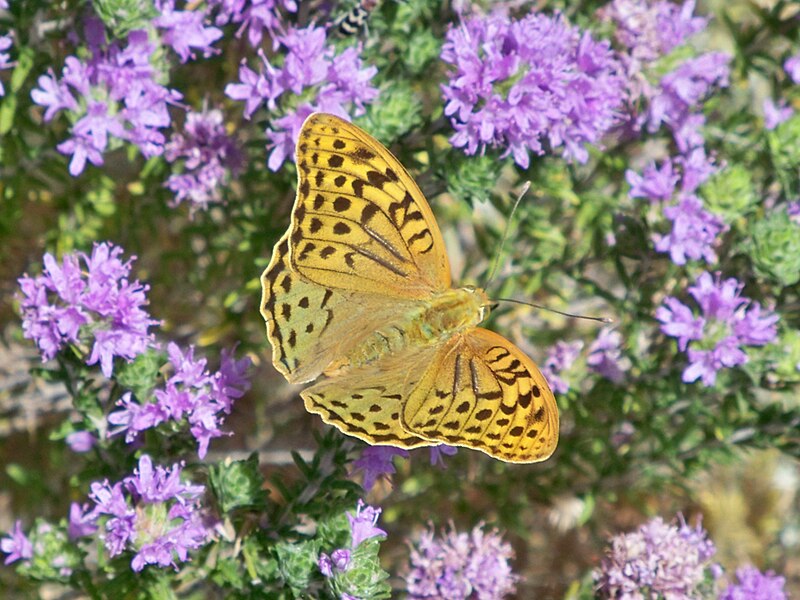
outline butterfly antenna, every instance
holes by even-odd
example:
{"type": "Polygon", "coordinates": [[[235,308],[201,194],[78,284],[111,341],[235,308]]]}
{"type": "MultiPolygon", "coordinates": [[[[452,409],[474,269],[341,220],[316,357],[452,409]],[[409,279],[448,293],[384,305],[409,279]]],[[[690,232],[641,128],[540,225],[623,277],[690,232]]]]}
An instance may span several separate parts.
{"type": "Polygon", "coordinates": [[[613,319],[606,317],[599,317],[573,314],[546,307],[541,305],[525,301],[515,299],[503,298],[497,298],[492,301],[501,302],[508,302],[532,307],[564,316],[572,318],[595,321],[607,324],[614,323],[613,319]]]}
{"type": "Polygon", "coordinates": [[[488,289],[489,285],[496,274],[503,251],[505,243],[508,237],[510,226],[516,211],[522,199],[529,189],[531,184],[530,181],[526,181],[514,204],[505,227],[501,241],[496,254],[494,262],[487,281],[484,287],[488,289]]]}

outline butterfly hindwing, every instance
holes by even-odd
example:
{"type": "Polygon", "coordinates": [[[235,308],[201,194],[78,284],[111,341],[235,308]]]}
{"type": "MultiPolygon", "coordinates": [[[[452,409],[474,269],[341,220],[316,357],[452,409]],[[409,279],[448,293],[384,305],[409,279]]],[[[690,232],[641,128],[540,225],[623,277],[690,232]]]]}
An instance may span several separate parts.
{"type": "Polygon", "coordinates": [[[331,288],[382,294],[402,298],[425,298],[433,291],[450,287],[450,268],[441,234],[432,212],[420,189],[397,159],[376,140],[355,126],[333,115],[317,113],[308,117],[301,130],[297,147],[298,193],[292,216],[290,244],[290,259],[293,269],[310,281],[331,288]]]}
{"type": "Polygon", "coordinates": [[[401,422],[401,415],[408,392],[416,386],[419,377],[436,354],[436,347],[428,347],[415,352],[392,356],[376,365],[368,365],[331,378],[326,378],[301,392],[307,411],[320,415],[325,422],[335,426],[345,433],[359,438],[371,444],[411,448],[436,444],[404,431],[401,422]]]}
{"type": "Polygon", "coordinates": [[[526,463],[542,461],[549,457],[557,446],[559,423],[555,399],[544,377],[531,359],[512,343],[494,332],[481,328],[474,328],[462,334],[457,334],[442,347],[405,402],[402,417],[403,426],[410,433],[426,439],[452,445],[472,447],[507,462],[526,463]]]}

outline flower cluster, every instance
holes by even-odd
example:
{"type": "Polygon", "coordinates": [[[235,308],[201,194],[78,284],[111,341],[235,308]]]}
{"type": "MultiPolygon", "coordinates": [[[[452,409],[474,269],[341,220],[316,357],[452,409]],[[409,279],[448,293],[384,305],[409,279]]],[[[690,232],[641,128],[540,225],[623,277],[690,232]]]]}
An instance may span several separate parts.
{"type": "Polygon", "coordinates": [[[677,265],[684,265],[689,260],[695,260],[704,259],[707,263],[712,264],[716,262],[717,258],[714,248],[719,234],[725,230],[725,225],[722,219],[704,209],[702,200],[695,195],[683,195],[676,205],[664,206],[663,211],[664,215],[672,224],[672,229],[668,235],[654,234],[655,249],[660,252],[669,253],[672,262],[677,265]]]}
{"type": "Polygon", "coordinates": [[[227,84],[225,92],[232,99],[245,102],[245,117],[250,118],[254,111],[263,105],[274,112],[278,107],[278,101],[289,102],[286,96],[289,92],[296,97],[313,98],[286,110],[284,116],[274,119],[266,133],[271,151],[268,161],[269,168],[275,172],[293,152],[303,122],[312,112],[323,111],[347,118],[352,105],[354,115],[364,114],[365,104],[373,101],[378,95],[378,90],[370,84],[377,71],[377,67],[364,67],[360,57],[360,48],[351,46],[337,54],[333,46],[327,45],[325,28],[311,26],[303,29],[292,29],[276,38],[286,54],[281,68],[275,66],[261,53],[262,70],[256,72],[243,63],[239,70],[240,83],[227,84]]]}
{"type": "Polygon", "coordinates": [[[705,29],[709,19],[701,17],[694,16],[695,0],[686,0],[682,5],[666,0],[652,2],[637,0],[613,0],[600,10],[601,19],[614,21],[616,28],[615,36],[618,42],[628,49],[630,58],[638,62],[651,62],[667,54],[694,34],[705,29]]]}
{"type": "Polygon", "coordinates": [[[6,565],[18,562],[17,572],[33,578],[67,583],[75,571],[80,567],[83,556],[82,552],[69,537],[64,527],[53,525],[38,517],[35,523],[27,535],[23,532],[20,520],[16,522],[12,531],[0,541],[0,551],[7,554],[5,561],[6,565]]]}
{"type": "Polygon", "coordinates": [[[746,363],[749,357],[741,347],[765,345],[777,337],[776,323],[779,316],[740,295],[743,285],[734,278],[723,280],[704,271],[688,290],[700,308],[702,315],[696,316],[690,307],[673,297],[667,297],[654,315],[661,323],[661,331],[667,335],[677,338],[679,350],[688,352],[689,364],[683,372],[682,379],[687,383],[701,379],[704,385],[711,386],[715,384],[717,373],[723,368],[729,368],[746,363]]]}
{"type": "MultiPolygon", "coordinates": [[[[91,17],[86,20],[84,36],[86,41],[87,58],[83,60],[77,56],[68,56],[59,79],[52,70],[38,78],[38,87],[31,92],[33,102],[45,108],[44,120],[49,121],[62,111],[66,111],[72,124],[69,138],[56,147],[63,154],[72,156],[68,171],[75,177],[84,170],[87,160],[95,165],[103,165],[103,153],[118,148],[126,142],[135,145],[146,159],[162,154],[166,140],[162,130],[172,124],[167,106],[179,104],[182,94],[161,84],[164,74],[150,62],[158,50],[158,35],[153,41],[146,30],[131,31],[124,43],[118,41],[108,42],[103,24],[99,19],[91,17]]],[[[174,0],[159,0],[156,4],[160,14],[151,22],[161,33],[161,43],[173,48],[183,63],[193,58],[195,49],[208,56],[216,51],[210,46],[222,36],[221,30],[203,25],[207,15],[201,10],[180,11],[174,9],[174,0]]]]}
{"type": "Polygon", "coordinates": [[[18,280],[22,291],[20,300],[24,335],[38,344],[43,360],[50,360],[67,344],[92,343],[92,349],[86,362],[90,365],[99,363],[103,374],[108,378],[113,373],[113,357],[120,357],[130,361],[154,344],[153,337],[147,330],[156,323],[145,310],[147,286],[128,279],[134,257],[125,262],[120,261],[122,249],[106,242],[95,245],[91,256],[75,253],[65,255],[60,265],[51,254],[44,255],[44,273],[36,277],[23,276],[18,280]],[[81,271],[81,261],[86,266],[86,272],[81,271]]]}
{"type": "Polygon", "coordinates": [[[642,598],[646,597],[681,598],[693,598],[704,597],[700,590],[708,575],[716,570],[717,566],[710,563],[716,549],[699,523],[696,528],[689,527],[680,516],[680,525],[670,525],[657,517],[641,526],[634,532],[615,536],[611,541],[611,546],[594,576],[598,591],[603,598],[642,598]]]}
{"type": "Polygon", "coordinates": [[[92,484],[90,497],[96,505],[87,519],[97,521],[102,527],[104,544],[112,558],[127,550],[135,552],[130,565],[133,570],[139,572],[148,564],[163,566],[176,566],[176,561],[186,562],[190,551],[203,546],[209,541],[210,532],[204,524],[199,500],[205,490],[203,486],[181,483],[182,466],[178,463],[169,468],[154,466],[149,456],[143,455],[134,474],[112,485],[108,481],[92,484]]]}
{"type": "Polygon", "coordinates": [[[220,202],[222,198],[222,191],[229,181],[239,173],[242,167],[243,156],[231,137],[226,134],[221,110],[205,110],[201,112],[188,111],[183,134],[174,133],[165,148],[165,158],[172,163],[182,160],[182,172],[171,175],[165,185],[175,193],[175,203],[178,204],[185,200],[189,202],[192,210],[207,208],[209,204],[220,202]]]}
{"type": "MultiPolygon", "coordinates": [[[[14,65],[10,58],[10,54],[7,52],[14,43],[10,34],[0,35],[0,70],[5,70],[13,67],[14,65]]],[[[5,89],[1,80],[0,83],[0,97],[5,96],[5,89]]]]}
{"type": "Polygon", "coordinates": [[[482,600],[500,600],[515,592],[516,583],[520,578],[512,572],[509,562],[513,557],[513,549],[495,530],[488,533],[483,531],[483,524],[479,524],[470,533],[458,533],[452,525],[450,531],[437,538],[432,528],[422,533],[418,542],[412,547],[410,557],[410,570],[406,577],[408,597],[414,599],[435,598],[445,600],[459,600],[465,598],[478,598],[482,600]]]}
{"type": "Polygon", "coordinates": [[[541,154],[559,149],[564,157],[582,162],[588,160],[587,144],[595,144],[616,121],[624,96],[625,82],[621,74],[622,70],[607,42],[597,42],[589,34],[567,24],[563,17],[532,14],[516,21],[499,11],[490,15],[469,17],[460,25],[449,30],[441,54],[441,59],[454,67],[448,83],[442,87],[446,113],[456,132],[449,141],[472,156],[488,147],[502,148],[520,167],[528,168],[530,160],[529,153],[541,154]]]}
{"type": "Polygon", "coordinates": [[[194,347],[183,353],[175,343],[169,343],[168,356],[174,372],[163,387],[154,391],[154,402],[139,403],[129,391],[117,402],[121,408],[108,416],[109,423],[114,427],[112,434],[125,433],[127,443],[133,442],[140,433],[168,421],[179,422],[186,418],[191,433],[198,443],[198,457],[205,458],[210,440],[224,435],[220,428],[226,414],[230,414],[234,400],[240,398],[250,386],[245,374],[250,365],[250,359],[235,360],[230,352],[223,352],[219,371],[212,374],[207,370],[206,359],[194,359],[194,347]]]}
{"type": "Polygon", "coordinates": [[[60,80],[52,71],[38,78],[38,87],[32,91],[31,96],[34,102],[45,108],[44,119],[49,122],[62,110],[67,111],[73,124],[70,129],[71,137],[57,146],[61,154],[72,155],[68,172],[75,177],[83,171],[87,160],[95,165],[103,165],[103,153],[120,146],[123,141],[135,144],[146,158],[161,154],[165,138],[161,130],[171,124],[167,106],[178,102],[182,97],[181,93],[158,84],[158,74],[149,61],[156,48],[144,30],[133,31],[128,35],[127,44],[107,43],[102,24],[95,20],[89,20],[86,27],[86,37],[91,56],[84,62],[75,56],[67,57],[60,80]]]}
{"type": "Polygon", "coordinates": [[[649,71],[656,61],[684,43],[688,38],[706,28],[708,18],[694,16],[695,0],[687,0],[681,5],[664,0],[649,2],[637,2],[633,0],[614,0],[599,11],[602,17],[615,23],[617,40],[628,50],[619,57],[627,71],[628,93],[627,103],[633,115],[629,126],[638,131],[646,124],[649,132],[656,132],[663,124],[669,129],[680,152],[685,154],[705,143],[700,130],[706,121],[700,110],[702,102],[712,87],[728,86],[730,56],[719,52],[711,52],[686,60],[667,73],[658,75],[658,83],[650,83],[653,76],[649,71]],[[635,108],[643,104],[647,109],[641,113],[635,108]]]}
{"type": "Polygon", "coordinates": [[[594,342],[589,346],[587,360],[587,364],[592,370],[616,384],[620,384],[624,379],[625,373],[630,367],[630,361],[622,356],[622,337],[619,332],[604,327],[600,332],[594,342]]]}
{"type": "Polygon", "coordinates": [[[20,520],[17,520],[12,531],[5,537],[0,540],[0,550],[7,555],[4,562],[7,565],[15,562],[19,560],[30,560],[33,556],[33,546],[30,540],[25,534],[22,529],[22,524],[20,520]]]}
{"type": "Polygon", "coordinates": [[[751,566],[737,569],[736,574],[738,583],[729,585],[719,596],[717,600],[787,600],[788,596],[784,590],[785,578],[776,575],[771,571],[763,574],[756,568],[751,566]]]}
{"type": "Polygon", "coordinates": [[[717,259],[715,249],[720,234],[726,230],[726,225],[721,218],[705,209],[702,200],[695,194],[696,188],[717,169],[706,155],[703,147],[698,147],[685,156],[665,160],[660,168],[653,163],[645,167],[642,175],[630,170],[625,174],[631,187],[629,197],[644,197],[652,203],[663,203],[663,214],[671,224],[671,231],[667,234],[654,234],[653,239],[657,251],[667,253],[675,264],[684,265],[690,260],[704,260],[712,265],[717,259]],[[681,167],[681,175],[676,167],[681,167]]]}
{"type": "Polygon", "coordinates": [[[329,578],[334,577],[339,572],[347,572],[351,567],[352,552],[356,550],[360,544],[369,539],[380,536],[385,537],[387,532],[377,527],[377,521],[381,513],[381,509],[370,506],[359,500],[354,514],[346,512],[349,524],[351,541],[349,548],[340,548],[335,550],[329,555],[323,552],[318,559],[318,566],[322,574],[329,578]]]}
{"type": "Polygon", "coordinates": [[[713,87],[726,87],[728,84],[730,56],[720,52],[710,52],[684,62],[674,70],[661,78],[658,91],[650,98],[647,120],[649,132],[655,132],[664,124],[671,131],[679,151],[684,154],[695,148],[703,146],[704,140],[701,129],[706,119],[698,109],[701,105],[702,101],[713,87]]]}
{"type": "Polygon", "coordinates": [[[571,342],[560,341],[550,348],[541,369],[544,376],[550,386],[554,392],[564,394],[568,392],[570,388],[569,383],[559,376],[559,373],[569,369],[579,356],[583,346],[583,342],[579,340],[571,342]]]}
{"type": "Polygon", "coordinates": [[[241,24],[236,36],[241,36],[246,29],[248,42],[255,48],[260,47],[265,31],[273,42],[273,50],[277,49],[277,36],[285,30],[279,10],[282,8],[289,12],[297,12],[298,3],[294,0],[209,0],[208,4],[210,9],[216,10],[216,24],[221,26],[229,23],[241,24]]]}

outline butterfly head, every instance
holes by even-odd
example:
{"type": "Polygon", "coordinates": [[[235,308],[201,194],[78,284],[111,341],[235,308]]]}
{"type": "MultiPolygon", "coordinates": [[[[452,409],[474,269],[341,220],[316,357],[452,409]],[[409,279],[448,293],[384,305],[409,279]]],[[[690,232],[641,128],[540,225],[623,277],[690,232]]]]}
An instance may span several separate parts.
{"type": "Polygon", "coordinates": [[[461,288],[471,296],[478,313],[478,322],[484,321],[488,316],[492,308],[492,302],[491,302],[483,289],[472,285],[467,285],[461,288]]]}

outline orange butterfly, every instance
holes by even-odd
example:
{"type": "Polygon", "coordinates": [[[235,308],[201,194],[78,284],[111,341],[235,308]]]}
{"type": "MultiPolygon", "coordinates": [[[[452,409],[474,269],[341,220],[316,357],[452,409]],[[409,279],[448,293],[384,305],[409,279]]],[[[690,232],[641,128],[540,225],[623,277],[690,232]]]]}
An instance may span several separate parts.
{"type": "Polygon", "coordinates": [[[273,364],[291,383],[316,382],[301,393],[308,411],[322,415],[323,420],[369,443],[411,448],[441,443],[477,449],[505,462],[527,463],[545,460],[553,453],[558,441],[559,421],[556,401],[542,373],[528,356],[504,337],[477,326],[489,313],[490,303],[484,291],[474,287],[452,288],[449,263],[443,239],[428,202],[403,166],[382,144],[356,126],[330,114],[315,113],[304,122],[297,147],[298,191],[289,228],[276,245],[269,265],[262,275],[263,297],[261,310],[273,350],[273,364]]]}

